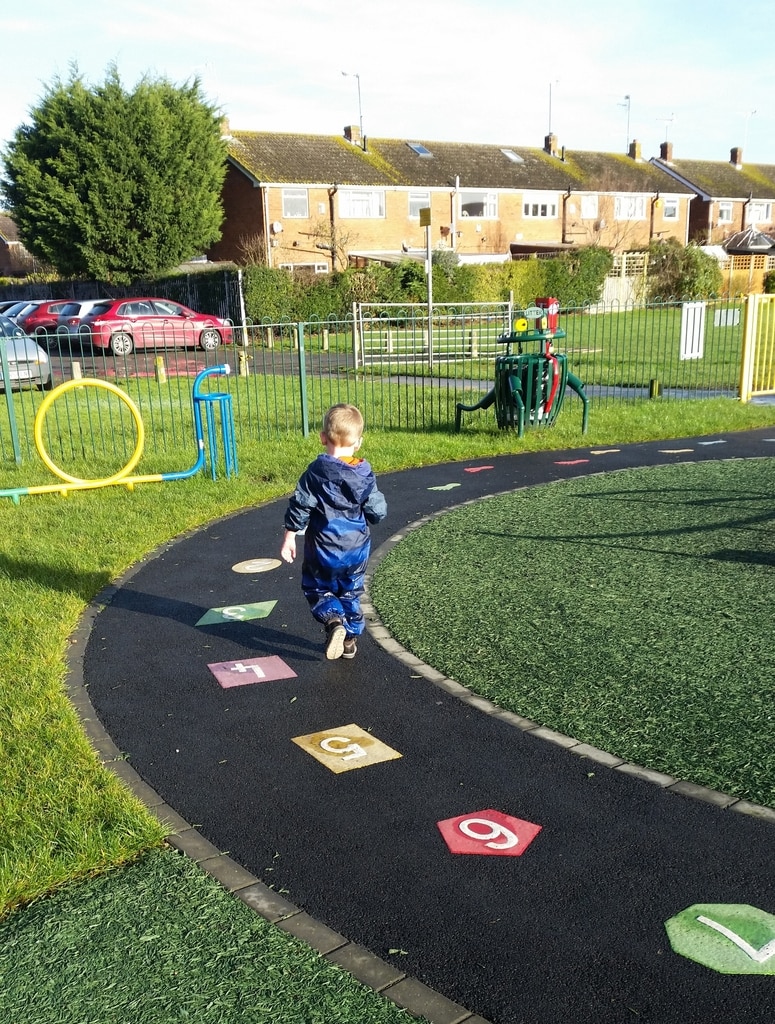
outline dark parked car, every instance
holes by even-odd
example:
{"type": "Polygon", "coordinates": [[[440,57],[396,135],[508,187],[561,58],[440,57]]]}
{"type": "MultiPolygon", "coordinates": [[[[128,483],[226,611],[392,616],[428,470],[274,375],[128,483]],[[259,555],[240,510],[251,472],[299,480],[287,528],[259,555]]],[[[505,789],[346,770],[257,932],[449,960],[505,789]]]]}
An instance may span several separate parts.
{"type": "Polygon", "coordinates": [[[233,330],[229,322],[212,315],[198,313],[174,301],[157,298],[126,298],[99,302],[82,321],[81,336],[88,334],[93,345],[100,348],[108,348],[116,355],[128,355],[134,348],[149,347],[153,348],[199,346],[205,350],[214,350],[222,343],[231,343],[233,330]]]}
{"type": "MultiPolygon", "coordinates": [[[[29,384],[37,385],[41,390],[49,390],[53,385],[49,358],[45,351],[12,320],[4,315],[0,315],[0,344],[5,346],[9,380],[11,388],[29,384]]],[[[0,360],[0,386],[4,391],[6,386],[3,374],[2,360],[0,360]]]]}
{"type": "Polygon", "coordinates": [[[30,312],[40,304],[43,300],[21,300],[15,302],[6,309],[2,311],[5,316],[15,320],[18,315],[30,312]]]}

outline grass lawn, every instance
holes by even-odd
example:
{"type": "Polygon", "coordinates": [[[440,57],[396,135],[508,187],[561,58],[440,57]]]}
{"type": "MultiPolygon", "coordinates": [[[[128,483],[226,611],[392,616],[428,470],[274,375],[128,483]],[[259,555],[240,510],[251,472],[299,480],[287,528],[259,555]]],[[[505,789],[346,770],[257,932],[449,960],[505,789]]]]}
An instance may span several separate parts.
{"type": "MultiPolygon", "coordinates": [[[[223,1022],[341,1021],[345,1024],[396,1021],[406,1017],[372,993],[329,996],[353,985],[348,977],[294,948],[292,979],[273,930],[248,920],[216,883],[192,877],[173,852],[158,853],[163,835],[157,823],[97,761],[63,692],[68,639],[95,593],[156,546],[214,517],[288,493],[318,447],[316,437],[242,443],[238,478],[213,482],[205,475],[178,483],[75,493],[68,498],[38,496],[0,503],[0,860],[0,1019],[27,1024],[208,1019],[202,994],[209,994],[223,1022]],[[142,1018],[132,977],[147,970],[142,958],[129,960],[128,946],[153,951],[154,991],[164,991],[164,1014],[142,1018]],[[176,963],[197,964],[194,993],[182,984],[176,963]],[[200,903],[207,904],[208,930],[200,929],[184,914],[200,903]],[[222,951],[236,968],[225,973],[210,939],[223,934],[222,951]],[[235,948],[244,943],[258,966],[247,974],[235,948]],[[304,1007],[329,1007],[341,999],[341,1010],[318,1017],[304,1007]],[[257,995],[250,1007],[239,1002],[243,990],[257,995]],[[261,989],[262,971],[276,981],[261,989]]],[[[563,417],[551,431],[529,432],[519,442],[514,433],[472,427],[461,433],[368,430],[364,451],[378,471],[534,449],[555,449],[724,432],[775,424],[775,407],[716,400],[697,402],[648,402],[593,409],[589,433],[582,439],[576,415],[563,417]]],[[[190,442],[163,451],[164,465],[154,465],[155,452],[145,455],[137,472],[148,473],[192,463],[190,442]]],[[[0,467],[0,489],[41,482],[39,470],[27,463],[0,467]]],[[[600,709],[615,734],[627,728],[609,705],[600,709]]]]}

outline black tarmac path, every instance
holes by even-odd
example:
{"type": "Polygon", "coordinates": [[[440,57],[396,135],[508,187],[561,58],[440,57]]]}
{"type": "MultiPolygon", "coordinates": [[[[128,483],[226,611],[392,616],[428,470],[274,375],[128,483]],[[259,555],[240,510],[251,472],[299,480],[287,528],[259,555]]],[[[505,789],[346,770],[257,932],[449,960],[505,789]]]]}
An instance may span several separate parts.
{"type": "MultiPolygon", "coordinates": [[[[112,765],[179,833],[171,838],[249,904],[397,1002],[442,1024],[626,1024],[768,1024],[775,1021],[775,974],[722,973],[674,951],[664,925],[678,914],[697,905],[745,905],[775,916],[775,813],[635,766],[497,709],[403,652],[374,617],[353,661],[325,661],[320,628],[312,619],[299,589],[300,563],[267,568],[261,560],[279,557],[284,500],[221,519],[160,549],[99,596],[75,639],[70,692],[106,762],[121,750],[129,759],[112,765]],[[248,663],[279,657],[295,676],[265,681],[248,663]],[[468,838],[475,853],[451,853],[437,823],[451,820],[452,841],[468,838]],[[541,826],[532,842],[507,823],[499,815],[541,826]],[[371,763],[371,737],[401,756],[371,763]],[[266,617],[246,619],[244,607],[275,601],[266,617]],[[224,679],[252,680],[223,688],[210,665],[225,665],[224,679]],[[196,625],[211,609],[223,609],[210,624],[196,625]],[[255,571],[235,571],[234,566],[255,560],[255,571]]],[[[395,544],[409,526],[448,507],[491,494],[595,472],[700,460],[775,456],[775,428],[708,438],[477,459],[380,476],[390,516],[372,531],[375,561],[395,544]]],[[[727,928],[740,942],[695,919],[688,931],[746,965],[775,964],[770,935],[727,928]]]]}

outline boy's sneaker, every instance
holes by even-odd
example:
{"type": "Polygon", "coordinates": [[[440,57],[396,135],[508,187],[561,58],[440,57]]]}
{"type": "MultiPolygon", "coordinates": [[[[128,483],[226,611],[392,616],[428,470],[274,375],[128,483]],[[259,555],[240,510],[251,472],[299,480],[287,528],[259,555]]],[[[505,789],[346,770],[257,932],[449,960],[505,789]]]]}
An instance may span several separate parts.
{"type": "Polygon", "coordinates": [[[355,637],[348,637],[344,640],[342,658],[347,659],[353,659],[357,653],[357,646],[355,637]]]}
{"type": "Polygon", "coordinates": [[[340,620],[334,620],[326,625],[326,649],[325,651],[327,660],[335,660],[342,657],[345,643],[346,633],[344,626],[340,620]]]}

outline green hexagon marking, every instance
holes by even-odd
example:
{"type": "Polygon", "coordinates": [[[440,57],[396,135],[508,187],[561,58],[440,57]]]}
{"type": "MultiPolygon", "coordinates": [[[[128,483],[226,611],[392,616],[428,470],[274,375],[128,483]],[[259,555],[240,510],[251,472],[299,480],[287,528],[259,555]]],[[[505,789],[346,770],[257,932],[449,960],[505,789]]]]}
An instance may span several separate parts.
{"type": "Polygon", "coordinates": [[[695,904],[667,921],[665,927],[672,947],[675,952],[720,973],[737,974],[775,975],[775,916],[750,905],[740,904],[695,904]]]}

